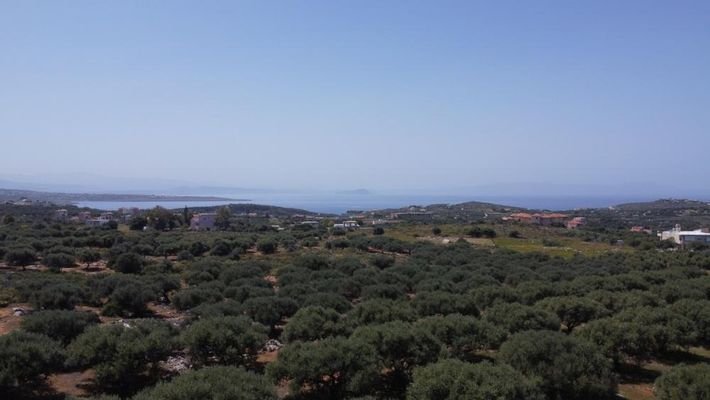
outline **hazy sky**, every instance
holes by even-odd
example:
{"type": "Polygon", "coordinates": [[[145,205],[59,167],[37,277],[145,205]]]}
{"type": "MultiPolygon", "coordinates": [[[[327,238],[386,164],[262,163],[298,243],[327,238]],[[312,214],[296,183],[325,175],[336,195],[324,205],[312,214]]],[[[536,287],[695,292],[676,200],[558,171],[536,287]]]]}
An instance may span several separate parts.
{"type": "Polygon", "coordinates": [[[0,176],[86,173],[118,177],[167,178],[209,184],[295,188],[450,189],[513,182],[583,184],[669,183],[686,190],[704,190],[710,170],[710,1],[339,1],[4,1],[0,3],[0,176]]]}

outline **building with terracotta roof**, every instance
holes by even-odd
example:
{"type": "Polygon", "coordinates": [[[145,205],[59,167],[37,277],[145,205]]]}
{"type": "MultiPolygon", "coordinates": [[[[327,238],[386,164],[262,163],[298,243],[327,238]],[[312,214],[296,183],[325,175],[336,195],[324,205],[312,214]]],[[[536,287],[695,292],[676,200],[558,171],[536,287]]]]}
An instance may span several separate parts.
{"type": "Polygon", "coordinates": [[[566,222],[566,225],[567,229],[576,229],[586,224],[586,218],[584,217],[575,217],[570,220],[566,222]]]}
{"type": "Polygon", "coordinates": [[[564,225],[569,216],[565,214],[555,213],[537,213],[533,214],[525,213],[515,213],[504,219],[506,220],[523,223],[527,223],[545,226],[560,225],[564,225]]]}
{"type": "Polygon", "coordinates": [[[518,222],[525,223],[532,223],[533,219],[533,215],[528,213],[514,213],[509,216],[505,218],[505,220],[518,222]]]}

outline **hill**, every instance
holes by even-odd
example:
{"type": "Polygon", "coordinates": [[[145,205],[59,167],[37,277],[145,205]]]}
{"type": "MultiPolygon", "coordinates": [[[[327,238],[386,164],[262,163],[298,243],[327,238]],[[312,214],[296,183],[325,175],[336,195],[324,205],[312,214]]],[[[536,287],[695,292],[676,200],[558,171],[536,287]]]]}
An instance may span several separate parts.
{"type": "Polygon", "coordinates": [[[245,203],[241,203],[239,204],[233,204],[205,207],[193,207],[189,209],[194,212],[214,212],[224,207],[228,207],[233,215],[241,215],[254,213],[260,216],[268,215],[274,217],[290,217],[295,215],[312,216],[332,216],[332,214],[326,214],[314,212],[302,209],[255,204],[245,203]]]}
{"type": "Polygon", "coordinates": [[[680,224],[687,229],[701,228],[710,226],[710,204],[703,201],[683,199],[660,199],[655,201],[623,204],[607,208],[579,210],[578,214],[586,216],[592,224],[607,228],[620,227],[642,226],[655,230],[667,230],[676,224],[680,224]]]}
{"type": "Polygon", "coordinates": [[[69,204],[81,201],[115,201],[138,202],[173,201],[242,201],[244,200],[210,196],[184,196],[162,195],[128,194],[85,193],[66,193],[46,192],[15,189],[0,189],[0,201],[17,201],[24,198],[34,201],[45,202],[51,202],[57,204],[69,204]]]}
{"type": "Polygon", "coordinates": [[[661,210],[698,209],[710,208],[710,203],[702,201],[683,199],[661,199],[649,202],[627,203],[618,205],[612,208],[620,210],[638,210],[636,211],[661,210]]]}

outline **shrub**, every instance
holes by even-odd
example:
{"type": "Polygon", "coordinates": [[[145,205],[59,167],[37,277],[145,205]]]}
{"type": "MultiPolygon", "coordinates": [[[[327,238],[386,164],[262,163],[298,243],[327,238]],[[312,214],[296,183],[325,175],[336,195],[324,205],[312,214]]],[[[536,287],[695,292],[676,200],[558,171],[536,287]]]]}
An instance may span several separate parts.
{"type": "Polygon", "coordinates": [[[274,240],[272,239],[266,238],[257,242],[257,250],[265,254],[271,254],[275,253],[278,247],[278,243],[274,240]]]}

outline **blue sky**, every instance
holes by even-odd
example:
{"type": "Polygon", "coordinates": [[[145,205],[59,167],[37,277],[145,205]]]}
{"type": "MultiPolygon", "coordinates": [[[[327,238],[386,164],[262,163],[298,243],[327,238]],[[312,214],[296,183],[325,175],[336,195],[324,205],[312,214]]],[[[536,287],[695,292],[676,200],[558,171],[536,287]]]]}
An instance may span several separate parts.
{"type": "Polygon", "coordinates": [[[641,187],[647,183],[691,194],[706,190],[710,141],[710,3],[706,1],[460,1],[245,1],[17,1],[0,2],[0,176],[95,176],[166,179],[204,184],[254,187],[463,191],[471,187],[535,183],[641,187]]]}

